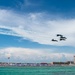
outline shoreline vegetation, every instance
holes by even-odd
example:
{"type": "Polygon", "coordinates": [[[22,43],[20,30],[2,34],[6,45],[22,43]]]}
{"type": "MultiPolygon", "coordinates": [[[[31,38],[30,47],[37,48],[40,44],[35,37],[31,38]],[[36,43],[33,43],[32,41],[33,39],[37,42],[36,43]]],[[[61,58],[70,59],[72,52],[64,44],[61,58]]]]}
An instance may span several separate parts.
{"type": "Polygon", "coordinates": [[[69,61],[65,62],[57,62],[45,63],[16,63],[8,62],[10,63],[6,62],[0,62],[0,67],[49,67],[53,66],[51,67],[56,66],[75,66],[75,63],[72,61],[69,61]]]}

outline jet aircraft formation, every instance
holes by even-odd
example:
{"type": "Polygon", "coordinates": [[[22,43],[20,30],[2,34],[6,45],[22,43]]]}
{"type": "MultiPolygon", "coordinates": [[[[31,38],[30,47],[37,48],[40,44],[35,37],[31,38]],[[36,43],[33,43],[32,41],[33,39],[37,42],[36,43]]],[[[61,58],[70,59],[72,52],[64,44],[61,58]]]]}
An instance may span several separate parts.
{"type": "MultiPolygon", "coordinates": [[[[67,38],[60,34],[55,35],[58,37],[59,37],[59,41],[65,41],[67,38]]],[[[54,39],[53,39],[50,41],[58,42],[58,40],[54,39]]]]}

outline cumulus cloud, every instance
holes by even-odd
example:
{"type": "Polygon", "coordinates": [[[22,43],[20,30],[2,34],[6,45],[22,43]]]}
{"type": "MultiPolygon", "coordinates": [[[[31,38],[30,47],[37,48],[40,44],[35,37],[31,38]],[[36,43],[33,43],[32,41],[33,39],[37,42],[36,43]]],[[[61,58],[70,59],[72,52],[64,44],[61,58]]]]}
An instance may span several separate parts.
{"type": "Polygon", "coordinates": [[[46,13],[30,13],[26,14],[28,13],[22,14],[18,14],[14,12],[8,10],[4,10],[0,9],[0,29],[4,29],[2,28],[9,30],[7,33],[5,30],[0,30],[0,34],[4,34],[16,36],[22,37],[24,39],[29,39],[34,42],[37,42],[41,44],[56,45],[63,46],[61,45],[66,46],[75,46],[75,40],[74,42],[75,34],[75,19],[65,19],[61,18],[59,19],[58,17],[55,19],[54,20],[50,14],[47,15],[46,13]],[[63,35],[67,37],[67,40],[66,41],[56,42],[52,42],[51,40],[52,38],[57,39],[59,40],[60,39],[56,37],[56,33],[57,35],[58,33],[63,35]]]}
{"type": "Polygon", "coordinates": [[[59,61],[64,61],[73,60],[73,55],[75,54],[71,53],[55,53],[48,51],[44,51],[41,49],[42,50],[36,49],[22,48],[18,47],[20,48],[14,47],[8,47],[10,48],[6,48],[0,49],[0,62],[2,59],[2,62],[4,58],[4,61],[8,61],[8,59],[6,58],[10,57],[10,61],[13,62],[46,62],[59,61]]]}

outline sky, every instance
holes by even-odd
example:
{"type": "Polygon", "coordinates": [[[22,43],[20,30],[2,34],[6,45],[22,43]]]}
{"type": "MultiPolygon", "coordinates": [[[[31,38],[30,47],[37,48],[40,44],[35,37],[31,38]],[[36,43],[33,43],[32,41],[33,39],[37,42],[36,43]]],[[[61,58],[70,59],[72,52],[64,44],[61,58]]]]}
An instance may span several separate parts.
{"type": "Polygon", "coordinates": [[[8,57],[10,57],[10,62],[17,62],[32,63],[36,63],[47,62],[47,63],[55,61],[73,61],[74,58],[73,57],[75,54],[75,0],[0,0],[0,62],[9,62],[8,57]],[[68,38],[64,41],[59,41],[59,39],[60,38],[55,35],[60,34],[68,38]],[[57,39],[58,41],[59,42],[55,42],[51,41],[53,39],[57,39]]]}

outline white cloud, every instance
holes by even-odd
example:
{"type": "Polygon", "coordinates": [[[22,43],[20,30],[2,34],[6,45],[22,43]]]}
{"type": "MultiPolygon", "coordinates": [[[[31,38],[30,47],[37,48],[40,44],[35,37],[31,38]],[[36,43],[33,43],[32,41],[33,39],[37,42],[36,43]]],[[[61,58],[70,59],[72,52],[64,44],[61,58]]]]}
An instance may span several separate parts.
{"type": "Polygon", "coordinates": [[[42,4],[42,0],[36,0],[38,1],[33,0],[35,1],[31,0],[24,0],[21,2],[22,1],[17,1],[16,8],[19,8],[20,10],[24,10],[23,11],[32,7],[36,7],[41,5],[42,4]]]}
{"type": "MultiPolygon", "coordinates": [[[[24,0],[24,3],[21,4],[24,6],[39,6],[41,2],[42,4],[42,1],[40,0],[36,1],[30,0],[24,0]]],[[[24,8],[24,7],[23,6],[23,8],[24,8]]]]}
{"type": "Polygon", "coordinates": [[[48,15],[45,13],[46,14],[42,13],[33,13],[25,14],[21,15],[23,14],[18,14],[8,10],[0,10],[0,28],[3,28],[11,30],[11,32],[1,31],[0,30],[0,34],[5,34],[10,35],[23,37],[23,39],[27,39],[25,38],[32,40],[33,42],[37,42],[41,44],[56,45],[60,45],[58,46],[62,45],[71,46],[75,46],[75,40],[74,42],[75,34],[75,19],[61,19],[63,18],[59,19],[57,16],[57,19],[51,19],[53,17],[48,14],[49,15],[49,17],[45,15],[48,15]],[[51,40],[52,38],[57,39],[59,38],[56,37],[56,33],[57,34],[59,33],[67,37],[67,40],[66,41],[56,42],[52,42],[51,40]],[[48,18],[50,17],[50,19],[48,18]]]}
{"type": "Polygon", "coordinates": [[[6,58],[10,57],[10,61],[13,62],[46,62],[59,61],[66,61],[73,60],[73,55],[75,54],[71,53],[55,53],[48,51],[44,51],[41,49],[42,50],[36,49],[22,48],[18,47],[20,48],[15,47],[12,47],[8,48],[0,49],[0,60],[1,62],[4,58],[4,61],[8,61],[8,59],[6,58]]]}

